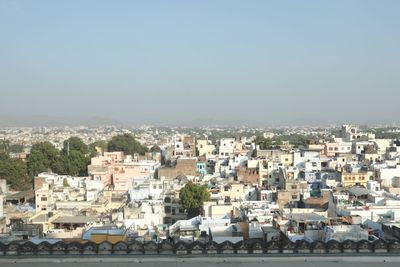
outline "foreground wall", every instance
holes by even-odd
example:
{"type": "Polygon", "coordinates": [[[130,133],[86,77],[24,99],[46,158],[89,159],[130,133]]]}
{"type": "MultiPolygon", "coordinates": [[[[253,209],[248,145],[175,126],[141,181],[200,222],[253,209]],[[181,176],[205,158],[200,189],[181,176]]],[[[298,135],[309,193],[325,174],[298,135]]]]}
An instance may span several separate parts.
{"type": "Polygon", "coordinates": [[[186,267],[202,267],[207,266],[230,267],[290,267],[294,266],[299,267],[313,267],[317,266],[332,267],[340,266],[345,267],[349,266],[360,267],[373,267],[377,266],[394,267],[400,266],[400,257],[390,257],[386,256],[380,257],[373,257],[369,256],[361,257],[330,257],[326,256],[322,257],[274,257],[270,258],[254,257],[243,257],[239,256],[231,257],[227,257],[223,256],[219,257],[161,257],[142,257],[138,258],[116,257],[101,258],[95,257],[76,257],[55,259],[53,258],[40,258],[10,259],[0,258],[0,266],[5,267],[17,267],[21,266],[40,267],[50,267],[54,266],[67,267],[73,266],[98,267],[107,267],[111,266],[120,267],[136,266],[145,267],[163,267],[167,266],[186,267]]]}
{"type": "Polygon", "coordinates": [[[47,256],[78,255],[166,255],[220,255],[229,254],[246,255],[271,256],[285,254],[314,254],[351,255],[355,254],[366,255],[370,255],[374,253],[378,255],[400,255],[400,242],[386,242],[382,240],[378,240],[372,243],[365,241],[354,242],[350,240],[340,243],[336,241],[331,241],[327,243],[319,242],[309,243],[305,241],[291,242],[278,242],[274,241],[270,242],[254,241],[249,242],[243,241],[234,244],[228,241],[220,244],[214,242],[206,243],[195,242],[188,244],[183,242],[172,244],[168,242],[164,242],[159,244],[152,242],[141,243],[137,242],[130,243],[120,242],[113,244],[106,241],[102,243],[98,244],[91,242],[82,243],[76,242],[64,243],[66,242],[58,242],[54,244],[43,242],[37,245],[30,242],[12,242],[8,244],[0,244],[0,258],[5,257],[38,255],[47,256]]]}

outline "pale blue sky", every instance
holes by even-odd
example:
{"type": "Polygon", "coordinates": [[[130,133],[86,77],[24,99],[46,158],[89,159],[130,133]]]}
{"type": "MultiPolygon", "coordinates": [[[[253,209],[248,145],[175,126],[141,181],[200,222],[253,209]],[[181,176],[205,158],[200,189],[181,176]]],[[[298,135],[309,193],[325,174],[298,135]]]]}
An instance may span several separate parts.
{"type": "Polygon", "coordinates": [[[0,111],[3,116],[48,116],[76,118],[104,117],[132,123],[188,122],[192,120],[218,120],[253,121],[263,123],[286,124],[360,122],[400,122],[398,111],[400,93],[400,1],[393,0],[293,1],[216,1],[86,1],[82,0],[48,1],[33,0],[29,1],[0,0],[0,111]]]}

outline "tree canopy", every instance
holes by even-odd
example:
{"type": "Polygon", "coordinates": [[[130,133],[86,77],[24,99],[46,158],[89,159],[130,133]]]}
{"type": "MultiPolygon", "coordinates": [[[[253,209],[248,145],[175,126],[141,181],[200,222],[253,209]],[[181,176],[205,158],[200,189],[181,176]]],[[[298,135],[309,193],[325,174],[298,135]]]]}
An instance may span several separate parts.
{"type": "Polygon", "coordinates": [[[70,137],[70,138],[64,141],[63,144],[62,154],[66,155],[71,151],[77,151],[85,155],[89,153],[89,149],[87,145],[85,144],[81,138],[77,137],[70,137]]]}
{"type": "Polygon", "coordinates": [[[255,140],[255,144],[260,146],[261,150],[265,149],[269,149],[274,147],[277,146],[281,146],[283,141],[287,141],[292,145],[296,147],[303,146],[307,146],[311,137],[299,134],[287,134],[289,135],[284,135],[276,136],[272,138],[266,138],[262,136],[257,136],[255,140]]]}
{"type": "Polygon", "coordinates": [[[105,151],[107,151],[107,142],[105,141],[99,140],[101,141],[96,141],[90,144],[89,147],[89,152],[91,157],[94,157],[100,154],[105,151]],[[97,151],[100,150],[101,152],[97,151]]]}
{"type": "Polygon", "coordinates": [[[269,149],[275,146],[279,146],[283,144],[282,143],[281,139],[277,138],[266,138],[262,136],[257,136],[255,140],[255,144],[259,146],[261,150],[268,149],[269,149]]]}
{"type": "Polygon", "coordinates": [[[1,153],[0,158],[0,179],[5,179],[9,185],[11,189],[16,190],[26,190],[32,188],[32,180],[28,177],[27,172],[27,167],[26,163],[21,160],[17,159],[11,159],[6,153],[1,153]]]}
{"type": "Polygon", "coordinates": [[[9,151],[10,145],[10,141],[6,139],[2,139],[1,141],[0,139],[0,153],[8,153],[9,151]]]}
{"type": "Polygon", "coordinates": [[[35,176],[42,172],[51,171],[53,170],[54,166],[58,159],[59,151],[49,142],[43,142],[32,145],[31,152],[28,159],[28,172],[30,176],[35,176]]]}
{"type": "Polygon", "coordinates": [[[200,214],[200,210],[203,206],[204,202],[209,200],[210,196],[206,185],[202,185],[194,184],[194,183],[190,181],[181,189],[180,194],[180,202],[183,208],[184,208],[189,211],[188,212],[188,217],[192,217],[196,216],[200,214]]]}
{"type": "Polygon", "coordinates": [[[31,153],[28,159],[28,172],[30,176],[35,176],[42,172],[51,171],[58,174],[76,176],[87,176],[87,166],[90,162],[89,150],[87,145],[79,138],[75,137],[72,137],[65,141],[64,142],[64,148],[59,152],[51,143],[47,142],[38,143],[32,146],[31,153]]]}
{"type": "Polygon", "coordinates": [[[126,154],[128,154],[132,155],[136,153],[143,155],[148,151],[147,147],[143,146],[135,139],[133,135],[129,134],[122,134],[124,135],[119,135],[112,138],[108,143],[107,149],[111,152],[118,151],[122,151],[126,154]]]}
{"type": "Polygon", "coordinates": [[[11,146],[10,144],[9,151],[9,152],[14,153],[20,153],[24,152],[24,145],[20,144],[12,144],[11,146]]]}
{"type": "Polygon", "coordinates": [[[78,151],[73,150],[71,151],[70,151],[68,155],[65,155],[61,154],[58,158],[56,162],[53,166],[53,172],[63,175],[80,176],[86,176],[87,174],[87,166],[89,165],[90,161],[90,157],[85,155],[78,151]]]}
{"type": "Polygon", "coordinates": [[[303,146],[307,146],[310,140],[310,137],[308,136],[303,135],[299,134],[292,134],[282,137],[283,140],[288,141],[289,141],[290,144],[295,146],[296,147],[303,146]]]}

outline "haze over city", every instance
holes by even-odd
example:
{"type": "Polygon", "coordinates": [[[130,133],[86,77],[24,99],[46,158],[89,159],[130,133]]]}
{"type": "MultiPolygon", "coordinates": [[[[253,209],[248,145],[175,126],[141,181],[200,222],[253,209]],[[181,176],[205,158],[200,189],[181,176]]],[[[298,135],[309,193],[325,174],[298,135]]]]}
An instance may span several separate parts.
{"type": "Polygon", "coordinates": [[[14,1],[2,0],[0,4],[0,119],[2,126],[29,126],[49,124],[120,124],[197,125],[215,124],[226,125],[283,125],[359,123],[399,123],[397,108],[400,91],[399,64],[400,60],[399,1],[250,1],[245,4],[241,1],[120,1],[116,3],[109,1],[14,1]]]}
{"type": "Polygon", "coordinates": [[[0,0],[0,267],[39,266],[207,266],[252,267],[321,266],[400,266],[400,119],[398,112],[400,93],[400,0],[247,0],[168,0],[0,0]]]}

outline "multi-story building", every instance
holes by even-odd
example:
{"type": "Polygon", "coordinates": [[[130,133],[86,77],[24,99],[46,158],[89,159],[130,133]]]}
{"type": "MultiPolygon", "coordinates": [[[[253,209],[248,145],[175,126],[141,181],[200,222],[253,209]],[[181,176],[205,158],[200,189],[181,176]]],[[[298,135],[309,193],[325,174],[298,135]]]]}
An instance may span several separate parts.
{"type": "Polygon", "coordinates": [[[228,158],[233,156],[234,155],[235,143],[235,139],[233,138],[223,138],[220,140],[219,151],[219,158],[228,158]]]}
{"type": "Polygon", "coordinates": [[[373,177],[372,172],[366,171],[368,172],[344,172],[342,173],[341,182],[344,187],[360,186],[367,187],[367,184],[369,180],[373,177]]]}
{"type": "Polygon", "coordinates": [[[174,146],[174,156],[176,157],[191,158],[196,156],[196,143],[195,138],[191,136],[181,135],[177,135],[176,137],[175,135],[174,146]]]}
{"type": "Polygon", "coordinates": [[[197,140],[197,144],[196,146],[198,153],[199,156],[205,156],[208,160],[208,156],[209,157],[215,153],[216,149],[215,145],[212,144],[210,140],[197,140]]]}
{"type": "Polygon", "coordinates": [[[93,180],[102,181],[105,186],[117,191],[127,192],[131,188],[132,182],[135,177],[153,177],[156,171],[161,165],[160,161],[143,159],[141,160],[137,157],[134,158],[130,155],[125,156],[123,152],[108,152],[101,156],[92,158],[91,163],[88,168],[89,172],[89,177],[93,180]]]}

